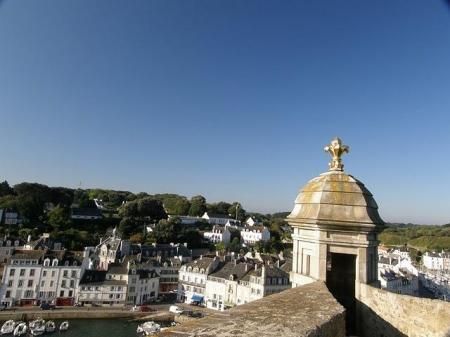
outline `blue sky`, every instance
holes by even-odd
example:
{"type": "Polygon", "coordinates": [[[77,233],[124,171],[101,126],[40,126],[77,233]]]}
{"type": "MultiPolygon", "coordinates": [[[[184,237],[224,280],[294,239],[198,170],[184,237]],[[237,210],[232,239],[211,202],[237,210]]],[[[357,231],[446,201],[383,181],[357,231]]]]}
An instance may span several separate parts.
{"type": "Polygon", "coordinates": [[[298,1],[134,0],[20,1],[4,0],[0,6],[0,141],[3,145],[0,163],[0,178],[11,182],[34,181],[52,185],[108,188],[154,193],[171,192],[190,196],[202,193],[210,201],[241,201],[247,210],[267,212],[290,210],[299,188],[310,179],[327,170],[328,156],[322,149],[334,135],[340,136],[352,149],[345,159],[346,171],[363,181],[375,196],[384,220],[442,224],[450,221],[450,160],[448,148],[450,144],[450,12],[444,1],[403,0],[361,1],[298,1]]]}

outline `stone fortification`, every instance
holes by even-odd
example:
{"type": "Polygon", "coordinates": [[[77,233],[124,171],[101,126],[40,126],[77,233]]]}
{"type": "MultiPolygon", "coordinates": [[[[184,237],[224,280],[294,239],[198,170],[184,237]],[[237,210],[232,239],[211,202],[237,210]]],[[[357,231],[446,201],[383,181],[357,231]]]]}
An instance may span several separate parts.
{"type": "Polygon", "coordinates": [[[396,337],[400,336],[419,337],[445,337],[450,336],[450,302],[415,297],[393,293],[365,284],[360,284],[360,317],[359,321],[361,325],[359,330],[363,337],[396,337]]]}
{"type": "Polygon", "coordinates": [[[315,282],[300,287],[289,289],[283,292],[266,297],[259,300],[236,307],[224,313],[217,313],[201,319],[184,323],[180,326],[174,327],[164,332],[159,336],[186,337],[204,337],[209,336],[226,337],[230,336],[265,337],[345,337],[345,310],[333,297],[323,282],[315,282]]]}

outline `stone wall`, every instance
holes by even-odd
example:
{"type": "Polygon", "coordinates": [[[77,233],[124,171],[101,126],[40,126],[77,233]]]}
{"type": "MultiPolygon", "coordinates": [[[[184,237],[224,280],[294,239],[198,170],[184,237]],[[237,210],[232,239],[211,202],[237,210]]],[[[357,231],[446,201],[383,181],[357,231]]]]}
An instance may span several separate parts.
{"type": "Polygon", "coordinates": [[[187,322],[163,332],[158,336],[194,337],[204,337],[208,336],[227,337],[231,336],[264,337],[345,337],[345,310],[333,297],[323,282],[315,282],[300,287],[289,289],[253,302],[242,305],[225,312],[218,312],[202,319],[187,322]]]}
{"type": "Polygon", "coordinates": [[[393,293],[365,284],[360,284],[359,309],[359,325],[360,336],[365,337],[395,337],[399,336],[422,337],[439,337],[450,336],[450,302],[415,297],[393,293]]]}

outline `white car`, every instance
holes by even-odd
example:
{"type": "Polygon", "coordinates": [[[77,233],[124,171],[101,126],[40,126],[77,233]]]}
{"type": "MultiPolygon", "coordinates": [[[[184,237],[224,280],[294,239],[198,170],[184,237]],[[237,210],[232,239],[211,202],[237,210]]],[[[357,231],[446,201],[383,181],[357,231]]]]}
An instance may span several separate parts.
{"type": "Polygon", "coordinates": [[[169,312],[176,314],[180,314],[183,313],[183,309],[175,305],[173,305],[169,307],[169,312]]]}

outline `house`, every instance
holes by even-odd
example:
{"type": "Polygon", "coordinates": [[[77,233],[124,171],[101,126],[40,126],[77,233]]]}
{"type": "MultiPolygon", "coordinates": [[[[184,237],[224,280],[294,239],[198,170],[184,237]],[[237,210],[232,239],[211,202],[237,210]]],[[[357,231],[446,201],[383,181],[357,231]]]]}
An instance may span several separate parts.
{"type": "Polygon", "coordinates": [[[208,214],[208,212],[205,212],[202,217],[205,220],[209,223],[215,225],[221,225],[223,226],[228,222],[237,224],[240,223],[239,221],[234,219],[227,215],[219,214],[208,214]]]}
{"type": "Polygon", "coordinates": [[[51,250],[16,250],[4,268],[0,293],[0,302],[8,306],[17,305],[33,305],[41,303],[53,303],[59,305],[72,305],[75,301],[78,289],[79,281],[85,271],[89,265],[89,252],[69,252],[62,250],[57,251],[51,250]]]}
{"type": "Polygon", "coordinates": [[[387,268],[385,269],[380,269],[379,274],[379,280],[382,288],[386,290],[391,292],[413,296],[418,296],[419,292],[419,284],[418,277],[412,274],[405,270],[400,270],[397,272],[391,269],[387,268]]]}
{"type": "Polygon", "coordinates": [[[71,211],[71,219],[92,220],[102,219],[102,213],[100,209],[96,208],[72,208],[71,211]]]}
{"type": "Polygon", "coordinates": [[[237,291],[238,283],[248,272],[254,268],[253,262],[241,261],[235,259],[232,261],[221,263],[221,266],[214,272],[207,276],[205,291],[205,303],[208,308],[219,310],[224,310],[237,305],[237,291]]]}
{"type": "Polygon", "coordinates": [[[195,225],[200,222],[205,221],[202,217],[187,216],[179,215],[168,215],[168,220],[175,219],[173,218],[178,218],[183,225],[195,225]]]}
{"type": "Polygon", "coordinates": [[[253,226],[257,226],[262,224],[261,221],[260,221],[254,217],[250,216],[252,217],[247,218],[246,222],[245,220],[246,225],[251,226],[249,227],[253,226]]]}
{"type": "Polygon", "coordinates": [[[187,248],[187,243],[179,244],[181,243],[173,244],[175,243],[164,244],[160,244],[154,243],[150,245],[146,245],[136,244],[130,246],[130,250],[129,254],[133,255],[140,254],[142,259],[154,258],[161,257],[162,260],[175,257],[179,258],[181,262],[188,262],[192,260],[192,251],[187,248]]]}
{"type": "Polygon", "coordinates": [[[263,242],[270,240],[270,233],[266,226],[246,226],[240,231],[241,239],[241,240],[244,244],[249,245],[256,244],[254,243],[261,241],[265,241],[263,242]]]}
{"type": "Polygon", "coordinates": [[[196,302],[203,303],[204,301],[207,276],[212,273],[218,268],[220,261],[217,256],[211,257],[201,257],[180,267],[179,276],[177,298],[178,301],[182,301],[188,303],[196,302]]]}
{"type": "Polygon", "coordinates": [[[289,273],[284,270],[277,264],[255,264],[253,269],[252,269],[241,278],[238,282],[236,296],[236,305],[239,305],[253,301],[272,294],[280,292],[291,287],[291,283],[289,281],[289,273]]]}
{"type": "Polygon", "coordinates": [[[0,240],[0,263],[6,263],[8,260],[12,255],[15,250],[20,249],[18,250],[23,249],[23,244],[22,240],[18,239],[9,238],[5,236],[5,238],[0,240]]]}
{"type": "Polygon", "coordinates": [[[133,305],[139,305],[146,304],[157,299],[159,295],[159,282],[160,278],[158,273],[154,269],[144,268],[141,266],[133,264],[129,267],[128,274],[128,284],[127,303],[133,305]]]}
{"type": "Polygon", "coordinates": [[[450,264],[450,253],[447,253],[443,251],[439,253],[433,252],[425,252],[422,257],[423,265],[427,268],[433,270],[443,270],[445,269],[449,270],[450,264]]]}
{"type": "Polygon", "coordinates": [[[231,234],[228,228],[228,226],[222,226],[214,225],[212,229],[209,231],[204,232],[204,238],[208,240],[213,243],[217,243],[222,242],[227,245],[231,240],[231,234]]]}

